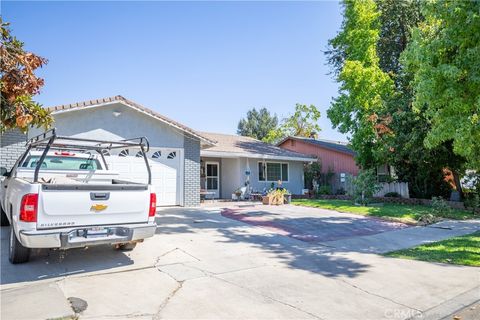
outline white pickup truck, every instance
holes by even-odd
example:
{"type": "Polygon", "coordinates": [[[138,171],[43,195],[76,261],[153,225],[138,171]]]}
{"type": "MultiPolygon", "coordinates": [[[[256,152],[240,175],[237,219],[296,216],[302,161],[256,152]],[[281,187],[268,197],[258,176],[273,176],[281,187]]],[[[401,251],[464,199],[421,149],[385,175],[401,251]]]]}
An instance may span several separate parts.
{"type": "Polygon", "coordinates": [[[149,144],[145,137],[122,141],[105,141],[56,136],[55,130],[51,130],[28,141],[26,151],[18,160],[10,172],[6,173],[1,183],[0,199],[1,203],[1,226],[10,225],[9,258],[11,264],[28,262],[31,248],[59,248],[63,249],[105,244],[114,244],[117,249],[132,250],[137,243],[155,234],[156,195],[150,184],[151,176],[145,149],[149,144]],[[117,173],[109,169],[102,152],[117,148],[140,148],[144,157],[149,181],[145,184],[119,180],[117,173]]]}

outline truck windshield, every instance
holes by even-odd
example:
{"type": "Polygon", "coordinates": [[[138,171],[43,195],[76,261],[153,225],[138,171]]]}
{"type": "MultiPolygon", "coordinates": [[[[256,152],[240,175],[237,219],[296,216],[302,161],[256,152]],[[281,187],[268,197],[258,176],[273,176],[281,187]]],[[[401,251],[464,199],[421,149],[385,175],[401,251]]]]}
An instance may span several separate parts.
{"type": "MultiPolygon", "coordinates": [[[[86,158],[71,157],[61,156],[47,156],[42,164],[41,169],[66,170],[95,170],[101,168],[98,159],[86,158]]],[[[28,156],[24,163],[23,162],[22,167],[27,168],[35,168],[40,157],[41,156],[28,156]]]]}

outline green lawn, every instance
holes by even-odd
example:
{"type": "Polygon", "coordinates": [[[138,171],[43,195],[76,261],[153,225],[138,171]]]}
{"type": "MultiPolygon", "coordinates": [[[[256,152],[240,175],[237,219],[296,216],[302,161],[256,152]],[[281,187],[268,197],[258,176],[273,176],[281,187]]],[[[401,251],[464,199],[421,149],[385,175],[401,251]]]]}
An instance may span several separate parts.
{"type": "MultiPolygon", "coordinates": [[[[294,199],[291,204],[296,205],[329,209],[341,212],[344,212],[376,217],[413,224],[424,214],[432,213],[432,208],[428,206],[420,205],[386,204],[388,203],[382,204],[366,206],[361,206],[355,205],[349,200],[321,199],[294,199]]],[[[469,219],[480,216],[467,211],[454,209],[448,214],[441,216],[441,218],[445,218],[458,220],[469,219]]]]}
{"type": "Polygon", "coordinates": [[[444,240],[408,249],[396,251],[385,254],[385,256],[399,258],[419,260],[433,262],[437,262],[454,264],[472,266],[480,266],[480,232],[476,232],[476,233],[444,240]]]}

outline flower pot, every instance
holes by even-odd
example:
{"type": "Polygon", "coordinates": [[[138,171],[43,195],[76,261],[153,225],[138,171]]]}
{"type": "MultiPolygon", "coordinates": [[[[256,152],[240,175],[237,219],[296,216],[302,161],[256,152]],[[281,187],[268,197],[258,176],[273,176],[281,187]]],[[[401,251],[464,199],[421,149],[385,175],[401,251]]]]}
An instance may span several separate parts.
{"type": "Polygon", "coordinates": [[[271,205],[272,197],[271,197],[267,195],[268,196],[262,196],[262,203],[265,205],[271,205]]]}
{"type": "Polygon", "coordinates": [[[278,195],[273,197],[272,198],[271,204],[274,205],[283,205],[284,203],[284,196],[282,195],[278,195]]]}

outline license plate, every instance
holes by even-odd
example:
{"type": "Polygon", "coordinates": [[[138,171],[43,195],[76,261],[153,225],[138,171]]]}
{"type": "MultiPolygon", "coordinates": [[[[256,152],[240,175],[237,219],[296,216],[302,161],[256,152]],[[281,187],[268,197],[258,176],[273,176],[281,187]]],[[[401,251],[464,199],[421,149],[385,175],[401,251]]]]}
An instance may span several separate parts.
{"type": "Polygon", "coordinates": [[[87,235],[90,236],[107,235],[108,233],[108,229],[101,227],[94,227],[96,228],[92,228],[88,230],[87,231],[87,235]]]}

